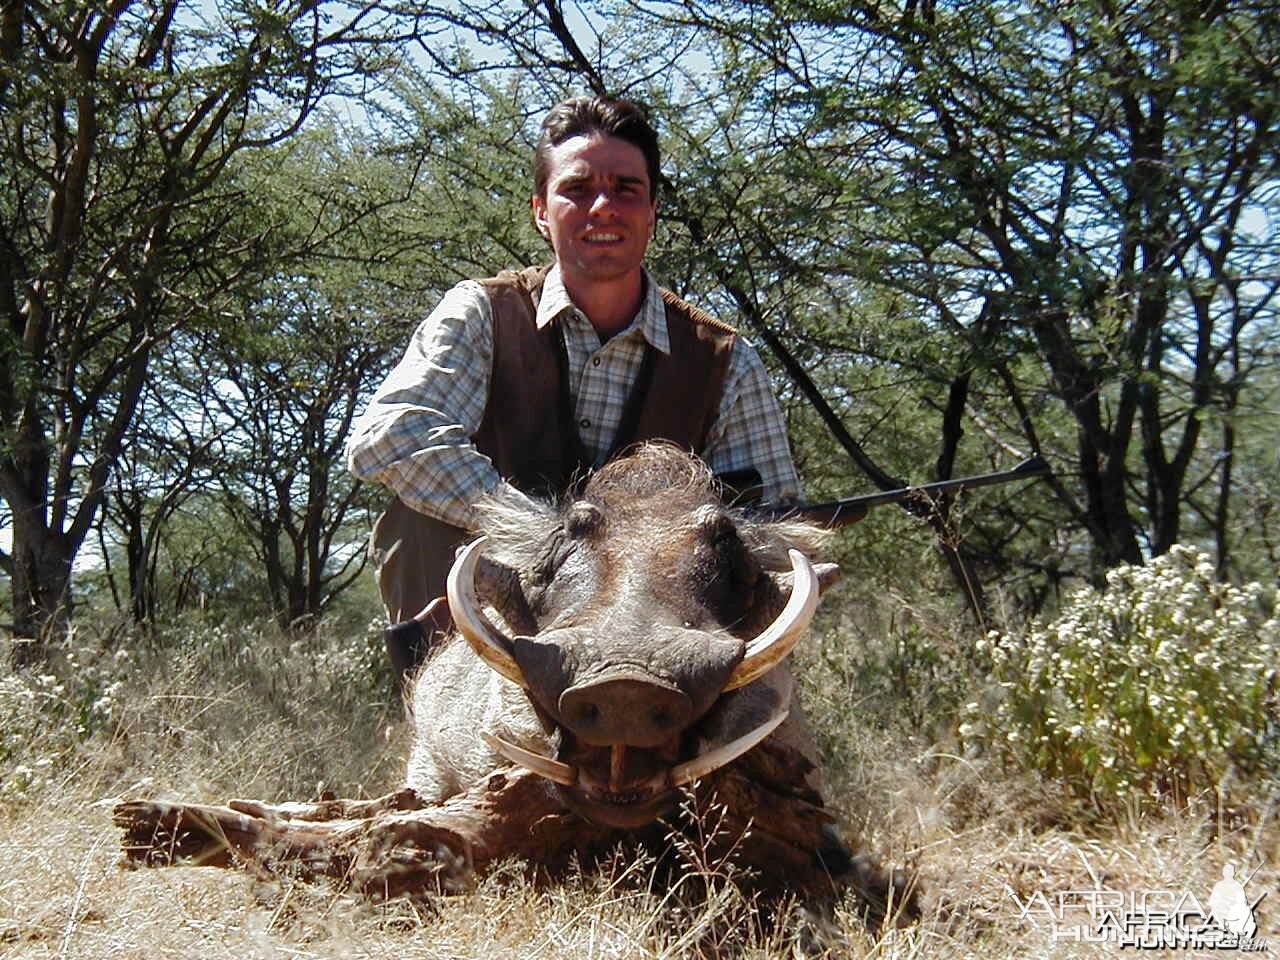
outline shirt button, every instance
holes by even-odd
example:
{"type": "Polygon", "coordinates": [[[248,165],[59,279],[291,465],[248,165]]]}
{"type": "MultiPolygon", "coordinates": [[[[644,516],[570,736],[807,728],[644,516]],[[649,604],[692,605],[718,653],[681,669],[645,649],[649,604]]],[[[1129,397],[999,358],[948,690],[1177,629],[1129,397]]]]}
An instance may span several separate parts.
{"type": "Polygon", "coordinates": [[[590,419],[584,418],[580,420],[580,426],[584,428],[589,428],[591,425],[590,419]]]}
{"type": "Polygon", "coordinates": [[[594,366],[598,367],[601,363],[601,359],[599,357],[595,357],[592,362],[594,366]]]}

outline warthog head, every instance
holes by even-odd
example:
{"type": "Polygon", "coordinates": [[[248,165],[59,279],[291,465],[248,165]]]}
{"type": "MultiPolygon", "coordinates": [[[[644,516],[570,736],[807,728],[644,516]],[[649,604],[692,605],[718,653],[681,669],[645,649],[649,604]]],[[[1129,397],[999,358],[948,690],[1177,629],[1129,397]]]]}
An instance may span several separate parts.
{"type": "Polygon", "coordinates": [[[485,734],[494,751],[558,783],[568,805],[594,821],[621,827],[638,827],[664,812],[676,788],[725,764],[767,737],[786,716],[786,697],[774,698],[772,712],[741,733],[742,723],[718,725],[736,732],[694,755],[708,739],[704,723],[725,695],[765,676],[783,660],[806,629],[819,599],[819,582],[835,579],[834,565],[812,565],[801,548],[812,550],[821,533],[805,525],[755,522],[723,506],[712,478],[699,461],[667,445],[648,445],[594,474],[580,497],[554,512],[532,514],[508,507],[489,507],[489,534],[461,550],[448,581],[449,603],[460,633],[485,663],[525,690],[546,727],[559,732],[557,756],[547,758],[485,734]],[[502,613],[511,630],[500,629],[485,615],[481,595],[502,613]]]}

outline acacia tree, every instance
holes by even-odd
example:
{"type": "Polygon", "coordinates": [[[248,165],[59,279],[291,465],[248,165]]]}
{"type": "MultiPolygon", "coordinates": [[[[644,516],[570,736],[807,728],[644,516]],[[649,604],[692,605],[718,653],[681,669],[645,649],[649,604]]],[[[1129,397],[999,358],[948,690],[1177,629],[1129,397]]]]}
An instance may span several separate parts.
{"type": "Polygon", "coordinates": [[[342,451],[359,403],[385,370],[386,345],[362,336],[367,317],[348,303],[334,302],[295,279],[286,287],[265,288],[248,303],[242,317],[246,331],[233,353],[222,342],[206,354],[215,383],[208,383],[203,392],[217,405],[214,421],[228,424],[217,445],[217,481],[225,509],[241,528],[266,577],[272,605],[284,627],[311,622],[364,567],[363,543],[368,528],[367,491],[346,473],[342,451]]]}
{"type": "MultiPolygon", "coordinates": [[[[0,389],[0,493],[12,516],[13,549],[0,560],[11,579],[14,636],[36,639],[58,629],[68,614],[72,563],[91,527],[129,433],[154,351],[258,268],[254,237],[232,229],[240,196],[221,188],[223,173],[235,156],[288,138],[304,124],[321,99],[379,48],[368,40],[373,10],[310,1],[188,5],[171,0],[54,6],[20,1],[5,4],[0,42],[0,124],[4,190],[0,205],[0,389]]],[[[38,644],[15,646],[19,660],[33,654],[38,644]]]]}
{"type": "MultiPolygon", "coordinates": [[[[272,225],[271,242],[290,256],[271,259],[282,264],[198,337],[189,332],[176,342],[166,405],[199,410],[203,431],[189,436],[172,430],[153,449],[162,458],[167,444],[185,449],[177,464],[204,463],[222,511],[230,518],[265,580],[268,606],[285,627],[310,626],[364,567],[363,543],[384,492],[356,484],[346,470],[343,451],[355,415],[400,352],[413,328],[452,282],[523,258],[519,245],[533,230],[495,205],[479,205],[476,197],[509,188],[512,151],[501,147],[523,128],[511,119],[514,106],[510,91],[474,89],[468,101],[442,97],[423,77],[400,76],[395,93],[413,118],[400,128],[388,123],[385,112],[355,136],[334,118],[235,174],[237,182],[254,183],[252,220],[272,225]],[[397,142],[401,128],[412,132],[408,143],[397,142]]],[[[164,499],[152,500],[153,521],[163,521],[164,499]]]]}
{"type": "Polygon", "coordinates": [[[769,157],[791,154],[785,197],[735,225],[751,238],[750,263],[767,277],[802,277],[815,320],[799,319],[795,336],[816,345],[842,342],[856,354],[912,371],[934,391],[945,468],[965,427],[989,445],[1043,450],[1054,458],[1059,525],[1085,531],[1093,560],[1084,573],[1162,552],[1186,534],[1215,538],[1222,562],[1228,557],[1235,413],[1242,383],[1261,366],[1275,363],[1279,234],[1267,214],[1278,191],[1277,67],[1280,49],[1265,5],[1247,2],[1189,3],[963,4],[700,3],[636,2],[633,9],[670,29],[719,37],[726,85],[741,77],[747,117],[763,118],[767,145],[739,123],[744,142],[769,157]],[[880,328],[849,323],[838,304],[858,288],[879,292],[880,328]],[[809,202],[814,212],[808,233],[797,232],[795,212],[809,202]],[[1065,421],[1072,425],[1067,445],[1044,428],[1065,421]]]}
{"type": "MultiPolygon", "coordinates": [[[[238,215],[257,242],[263,270],[257,281],[212,304],[204,317],[175,334],[156,356],[128,450],[118,465],[104,520],[106,552],[122,554],[128,575],[130,612],[137,623],[147,623],[159,610],[162,565],[184,562],[169,541],[167,526],[185,504],[196,502],[238,534],[238,564],[256,562],[267,594],[256,601],[286,624],[312,622],[363,566],[363,552],[356,547],[368,526],[364,508],[369,497],[346,476],[341,451],[358,404],[386,365],[388,340],[379,319],[394,308],[395,292],[378,271],[397,251],[387,249],[393,219],[409,188],[408,178],[333,117],[317,117],[309,130],[281,145],[237,161],[224,175],[224,184],[243,196],[238,215]]],[[[175,609],[186,601],[192,572],[179,569],[165,579],[175,609]]],[[[244,607],[243,580],[230,584],[244,607]]],[[[212,541],[222,550],[225,536],[212,541]]]]}
{"type": "MultiPolygon", "coordinates": [[[[180,370],[164,370],[178,352],[171,345],[152,365],[127,442],[114,468],[97,524],[108,583],[120,608],[127,610],[135,624],[152,625],[163,601],[160,574],[169,525],[186,504],[210,488],[219,466],[214,455],[223,430],[210,422],[202,406],[177,388],[181,380],[180,370]],[[117,539],[123,556],[127,597],[121,598],[113,559],[117,539]]],[[[182,607],[182,584],[191,581],[191,571],[181,571],[173,578],[178,585],[171,603],[175,612],[182,607]]]]}

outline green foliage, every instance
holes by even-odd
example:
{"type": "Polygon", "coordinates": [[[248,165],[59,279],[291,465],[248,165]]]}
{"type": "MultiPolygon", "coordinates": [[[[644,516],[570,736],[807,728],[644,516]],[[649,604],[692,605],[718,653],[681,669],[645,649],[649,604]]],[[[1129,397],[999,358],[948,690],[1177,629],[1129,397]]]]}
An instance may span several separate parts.
{"type": "MultiPolygon", "coordinates": [[[[213,622],[242,624],[250,620],[269,617],[274,611],[266,569],[253,559],[253,543],[218,497],[210,493],[194,490],[155,527],[155,541],[151,547],[146,587],[152,599],[148,611],[153,623],[166,625],[161,633],[170,633],[186,617],[198,613],[213,622]]],[[[109,616],[107,591],[117,611],[127,610],[130,586],[124,552],[110,543],[105,554],[108,562],[100,569],[82,571],[77,580],[77,601],[90,616],[109,616]]]]}
{"type": "MultiPolygon", "coordinates": [[[[1244,466],[1243,440],[1203,428],[1214,416],[1233,417],[1241,384],[1274,368],[1275,299],[1271,284],[1243,279],[1275,276],[1275,176],[1277,48],[1257,3],[1233,2],[1206,9],[1164,4],[971,4],[901,7],[788,0],[763,5],[651,3],[643,15],[696,42],[710,62],[695,95],[667,107],[677,189],[666,211],[706,234],[665,255],[702,295],[735,285],[747,295],[721,313],[757,333],[745,298],[802,364],[850,431],[885,472],[916,477],[935,458],[975,464],[1041,450],[1064,479],[1048,496],[970,536],[971,547],[1003,568],[1040,568],[1051,551],[1055,570],[1095,578],[1106,567],[1183,540],[1214,541],[1222,568],[1243,536],[1232,524],[1228,461],[1244,466]]],[[[837,469],[842,459],[821,426],[815,433],[805,477],[837,469]]]]}
{"type": "Polygon", "coordinates": [[[318,31],[314,3],[204,5],[141,2],[108,9],[74,4],[27,5],[7,11],[0,60],[0,313],[9,336],[0,339],[0,496],[13,517],[13,547],[4,565],[12,574],[14,628],[19,636],[56,635],[66,625],[71,572],[138,421],[152,361],[177,332],[198,327],[230,302],[227,296],[258,284],[274,263],[270,223],[242,216],[249,206],[229,172],[243,156],[293,137],[328,95],[349,90],[347,80],[381,48],[386,19],[329,8],[327,29],[318,31]]]}
{"type": "Polygon", "coordinates": [[[1260,613],[1260,585],[1238,587],[1217,581],[1211,559],[1192,548],[1179,546],[1144,566],[1121,566],[1109,572],[1105,591],[1084,588],[1072,596],[1054,621],[1035,626],[1023,636],[994,633],[981,643],[995,684],[987,699],[970,703],[959,733],[970,744],[985,747],[1003,760],[1057,778],[1067,790],[1105,810],[1122,809],[1126,803],[1188,794],[1221,785],[1231,771],[1274,774],[1280,761],[1280,732],[1276,717],[1277,684],[1280,679],[1280,621],[1260,613]]]}
{"type": "Polygon", "coordinates": [[[896,733],[907,730],[933,738],[961,704],[967,687],[969,659],[962,654],[963,638],[949,635],[937,624],[927,624],[907,615],[903,622],[883,621],[881,611],[864,602],[844,605],[840,613],[809,643],[810,651],[800,658],[799,672],[805,689],[800,698],[819,723],[825,737],[835,744],[843,732],[858,727],[896,733]]]}

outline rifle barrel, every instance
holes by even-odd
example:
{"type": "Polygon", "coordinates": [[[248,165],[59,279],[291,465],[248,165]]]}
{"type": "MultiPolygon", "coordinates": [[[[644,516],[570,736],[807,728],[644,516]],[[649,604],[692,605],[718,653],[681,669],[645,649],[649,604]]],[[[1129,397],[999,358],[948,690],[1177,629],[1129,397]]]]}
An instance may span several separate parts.
{"type": "Polygon", "coordinates": [[[908,487],[815,504],[799,504],[778,512],[781,517],[812,519],[832,525],[842,525],[862,519],[872,506],[918,498],[932,499],[937,494],[980,487],[1042,476],[1051,472],[1048,463],[1037,454],[1008,470],[908,487]]]}

